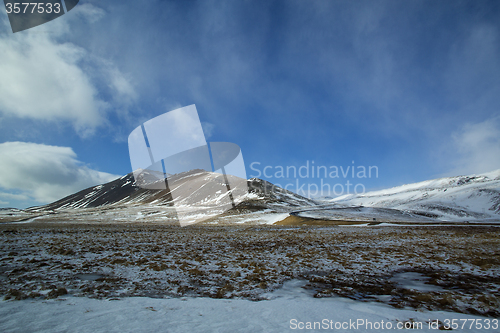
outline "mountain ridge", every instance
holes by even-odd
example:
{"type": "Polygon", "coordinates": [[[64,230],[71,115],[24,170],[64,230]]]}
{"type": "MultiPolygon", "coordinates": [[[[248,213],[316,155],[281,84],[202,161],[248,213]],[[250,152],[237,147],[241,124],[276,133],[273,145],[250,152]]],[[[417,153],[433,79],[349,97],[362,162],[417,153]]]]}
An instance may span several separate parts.
{"type": "MultiPolygon", "coordinates": [[[[32,211],[45,210],[58,210],[68,208],[94,208],[106,206],[113,206],[121,204],[145,204],[154,203],[159,206],[166,205],[171,205],[166,190],[144,189],[136,184],[133,173],[128,174],[110,182],[85,189],[46,205],[27,208],[26,210],[32,211]]],[[[247,179],[248,191],[248,200],[256,199],[255,195],[262,199],[266,199],[269,203],[277,205],[289,203],[292,206],[313,205],[317,204],[314,200],[303,197],[297,194],[274,185],[272,183],[256,178],[247,179]]],[[[209,171],[204,173],[211,174],[209,171]]]]}
{"type": "MultiPolygon", "coordinates": [[[[226,211],[214,215],[206,221],[217,224],[258,223],[273,224],[291,215],[319,220],[358,221],[396,221],[421,222],[444,221],[500,221],[500,169],[485,174],[439,178],[356,195],[352,194],[321,201],[307,198],[274,185],[262,179],[254,178],[248,180],[238,179],[247,184],[244,194],[236,206],[226,211]]],[[[23,210],[9,209],[0,211],[0,222],[42,221],[49,222],[55,221],[102,222],[128,222],[175,223],[178,217],[176,208],[166,190],[143,188],[137,185],[132,172],[124,176],[107,183],[88,188],[46,205],[28,208],[23,210]]],[[[210,179],[214,180],[216,174],[200,170],[192,170],[172,177],[180,181],[176,185],[187,187],[181,192],[187,197],[177,197],[176,205],[180,204],[188,209],[190,203],[202,200],[214,205],[224,195],[210,187],[210,179]],[[206,186],[206,193],[199,190],[206,186]]],[[[157,179],[158,185],[165,180],[157,179]]]]}
{"type": "Polygon", "coordinates": [[[500,219],[500,169],[494,171],[482,174],[448,177],[441,178],[403,185],[387,189],[374,191],[356,195],[350,194],[328,200],[328,202],[344,206],[360,206],[397,209],[411,212],[441,220],[500,219]]]}

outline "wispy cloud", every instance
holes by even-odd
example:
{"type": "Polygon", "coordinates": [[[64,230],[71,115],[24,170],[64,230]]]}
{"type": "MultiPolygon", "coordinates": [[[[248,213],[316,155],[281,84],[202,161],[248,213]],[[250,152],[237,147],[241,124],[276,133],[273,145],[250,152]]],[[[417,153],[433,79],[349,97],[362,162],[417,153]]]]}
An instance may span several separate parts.
{"type": "MultiPolygon", "coordinates": [[[[52,122],[61,121],[71,124],[80,135],[85,136],[92,134],[96,128],[108,124],[107,113],[111,107],[110,102],[116,107],[128,105],[138,97],[130,81],[112,62],[99,58],[83,48],[64,40],[70,32],[69,23],[65,20],[50,21],[51,31],[46,31],[46,27],[42,25],[24,33],[14,34],[0,34],[0,73],[0,115],[17,118],[25,118],[52,122]],[[109,91],[108,98],[101,97],[106,93],[106,86],[109,91]]],[[[95,20],[103,16],[103,11],[89,4],[76,7],[72,20],[79,18],[95,20]]],[[[8,23],[4,18],[0,24],[6,27],[8,23]]]]}
{"type": "Polygon", "coordinates": [[[58,120],[65,120],[71,122],[77,130],[82,132],[100,125],[104,120],[102,113],[107,107],[106,103],[98,98],[98,94],[88,77],[77,64],[85,55],[85,51],[73,44],[59,44],[46,34],[19,34],[14,37],[9,35],[0,36],[0,73],[0,112],[5,115],[22,118],[28,118],[53,121],[58,120]]]}
{"type": "Polygon", "coordinates": [[[4,193],[0,193],[0,198],[14,200],[27,200],[30,198],[26,195],[20,194],[4,193]]]}
{"type": "Polygon", "coordinates": [[[78,160],[76,155],[70,147],[64,147],[22,142],[7,142],[0,144],[0,197],[11,200],[20,200],[30,199],[40,203],[48,203],[91,186],[107,182],[120,177],[107,173],[93,170],[78,160]]]}
{"type": "Polygon", "coordinates": [[[467,174],[488,172],[493,170],[500,169],[500,117],[495,117],[479,123],[464,125],[460,130],[453,134],[453,142],[458,153],[455,161],[456,165],[453,172],[457,174],[467,174]]]}
{"type": "Polygon", "coordinates": [[[19,194],[8,193],[0,192],[0,205],[5,206],[11,205],[11,201],[13,203],[26,202],[30,201],[30,199],[27,195],[19,194]],[[2,199],[6,200],[10,200],[8,201],[2,201],[2,199]]]}

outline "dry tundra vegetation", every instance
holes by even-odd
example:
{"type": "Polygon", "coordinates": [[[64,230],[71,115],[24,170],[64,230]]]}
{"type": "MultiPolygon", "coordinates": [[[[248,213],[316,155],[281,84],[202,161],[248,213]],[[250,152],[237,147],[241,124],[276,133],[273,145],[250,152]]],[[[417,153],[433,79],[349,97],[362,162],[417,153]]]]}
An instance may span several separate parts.
{"type": "Polygon", "coordinates": [[[342,296],[360,300],[379,301],[398,307],[410,307],[424,309],[438,309],[496,317],[500,317],[500,229],[496,227],[420,227],[288,226],[217,226],[203,225],[184,227],[154,224],[70,224],[30,223],[0,225],[0,293],[4,295],[4,299],[55,298],[66,294],[109,299],[131,296],[166,297],[199,296],[218,298],[242,298],[258,301],[266,298],[266,292],[279,288],[286,280],[303,279],[314,297],[342,296]],[[417,272],[428,278],[427,283],[431,288],[420,290],[405,288],[392,278],[402,272],[417,272]]]}

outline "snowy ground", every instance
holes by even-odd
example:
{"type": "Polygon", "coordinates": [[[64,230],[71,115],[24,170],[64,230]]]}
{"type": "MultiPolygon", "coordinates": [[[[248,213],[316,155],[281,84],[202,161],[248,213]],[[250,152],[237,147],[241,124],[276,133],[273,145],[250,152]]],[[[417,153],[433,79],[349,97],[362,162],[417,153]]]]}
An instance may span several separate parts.
{"type": "Polygon", "coordinates": [[[0,329],[4,332],[275,332],[298,331],[377,332],[404,329],[413,329],[419,332],[433,332],[455,325],[453,332],[500,332],[498,319],[440,311],[418,311],[411,309],[396,309],[390,306],[371,302],[362,302],[340,297],[316,299],[300,288],[301,282],[294,280],[285,284],[283,288],[268,295],[271,300],[255,302],[240,299],[180,298],[161,299],[142,297],[134,297],[115,300],[99,300],[80,297],[67,297],[44,301],[39,300],[7,301],[0,302],[0,329]]]}
{"type": "MultiPolygon", "coordinates": [[[[123,224],[28,223],[0,225],[0,292],[6,300],[0,302],[0,331],[7,331],[125,331],[185,331],[189,328],[201,331],[287,331],[293,318],[302,322],[328,320],[341,322],[358,319],[391,321],[395,328],[397,321],[425,321],[439,319],[444,326],[444,319],[481,317],[483,321],[500,317],[500,227],[347,227],[234,226],[201,226],[179,227],[138,222],[123,224]]],[[[491,327],[488,332],[500,331],[491,327]]]]}
{"type": "MultiPolygon", "coordinates": [[[[152,203],[147,204],[108,206],[92,208],[88,208],[51,210],[35,210],[29,211],[25,210],[5,209],[0,209],[0,223],[14,223],[19,224],[36,222],[39,223],[94,223],[98,224],[105,223],[116,223],[120,224],[141,223],[158,223],[175,225],[179,225],[176,208],[167,206],[159,206],[152,203]]],[[[244,205],[240,208],[236,210],[231,210],[205,220],[204,223],[211,224],[220,224],[224,225],[231,224],[245,224],[249,225],[264,224],[271,224],[284,219],[289,215],[288,213],[298,208],[281,205],[278,203],[269,204],[270,208],[258,201],[253,201],[260,205],[257,207],[252,207],[249,209],[244,205]]],[[[195,213],[200,211],[194,209],[195,213]]],[[[250,202],[246,204],[252,206],[250,202]]]]}
{"type": "Polygon", "coordinates": [[[332,209],[325,208],[317,209],[307,209],[296,213],[296,216],[324,220],[362,221],[367,221],[372,222],[376,221],[393,222],[408,222],[423,223],[435,221],[437,220],[429,218],[394,209],[373,207],[336,207],[332,209]]]}

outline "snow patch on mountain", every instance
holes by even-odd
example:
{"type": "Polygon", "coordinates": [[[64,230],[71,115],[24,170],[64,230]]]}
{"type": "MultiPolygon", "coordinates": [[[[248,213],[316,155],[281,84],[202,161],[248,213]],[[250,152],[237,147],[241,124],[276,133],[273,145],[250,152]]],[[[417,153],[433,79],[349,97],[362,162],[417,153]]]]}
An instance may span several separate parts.
{"type": "Polygon", "coordinates": [[[327,201],[345,207],[360,206],[396,209],[410,213],[440,220],[464,221],[469,220],[500,220],[500,169],[488,173],[476,175],[451,177],[430,180],[412,184],[408,184],[383,190],[375,191],[357,195],[346,195],[327,201]]]}

